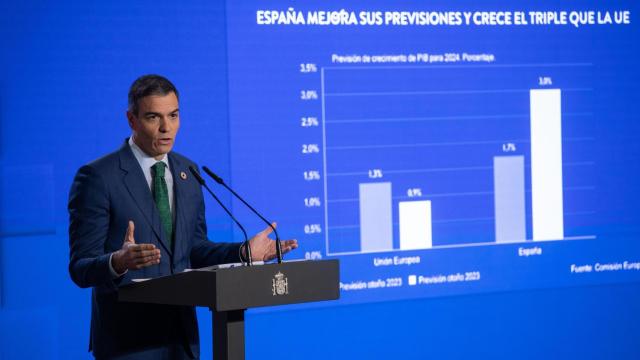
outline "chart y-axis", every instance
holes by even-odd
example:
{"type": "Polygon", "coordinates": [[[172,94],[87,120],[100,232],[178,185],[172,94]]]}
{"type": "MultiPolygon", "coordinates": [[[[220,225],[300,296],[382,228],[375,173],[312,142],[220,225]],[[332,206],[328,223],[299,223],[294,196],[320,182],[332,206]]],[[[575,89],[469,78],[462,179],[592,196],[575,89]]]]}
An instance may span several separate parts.
{"type": "Polygon", "coordinates": [[[329,239],[328,216],[328,205],[327,182],[327,174],[326,133],[325,105],[325,97],[324,74],[324,68],[320,68],[321,86],[321,106],[322,128],[323,172],[324,194],[324,212],[325,222],[324,226],[325,230],[325,249],[326,255],[329,255],[329,239]]]}

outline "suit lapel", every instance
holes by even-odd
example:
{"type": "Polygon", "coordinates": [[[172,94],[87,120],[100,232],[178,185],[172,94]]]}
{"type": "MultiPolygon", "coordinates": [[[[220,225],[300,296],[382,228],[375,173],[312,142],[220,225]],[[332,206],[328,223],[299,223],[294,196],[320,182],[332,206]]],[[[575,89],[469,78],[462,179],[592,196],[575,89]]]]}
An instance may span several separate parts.
{"type": "Polygon", "coordinates": [[[148,185],[143,172],[132,151],[128,143],[125,143],[119,152],[121,169],[124,170],[123,179],[125,186],[136,204],[144,216],[146,221],[160,241],[162,245],[169,254],[173,253],[171,248],[162,229],[160,217],[148,185]]]}
{"type": "Polygon", "coordinates": [[[183,248],[186,244],[183,238],[185,220],[184,219],[185,205],[182,200],[185,199],[185,192],[186,190],[184,180],[185,182],[186,176],[182,176],[187,174],[187,169],[181,161],[170,153],[168,154],[171,172],[173,178],[174,200],[175,223],[174,224],[174,250],[176,254],[182,253],[180,252],[185,250],[183,248]]]}

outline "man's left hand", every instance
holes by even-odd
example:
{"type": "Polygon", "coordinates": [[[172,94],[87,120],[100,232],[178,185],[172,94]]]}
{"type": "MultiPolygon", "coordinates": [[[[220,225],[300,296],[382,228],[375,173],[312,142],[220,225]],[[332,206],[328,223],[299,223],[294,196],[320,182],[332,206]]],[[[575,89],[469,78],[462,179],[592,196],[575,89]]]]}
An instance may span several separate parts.
{"type": "MultiPolygon", "coordinates": [[[[272,227],[268,227],[249,240],[250,246],[251,248],[252,260],[257,261],[268,261],[274,259],[276,256],[276,242],[268,236],[273,232],[272,227]]],[[[292,250],[297,248],[298,246],[297,240],[292,239],[290,240],[281,240],[281,246],[282,254],[285,254],[292,250]]],[[[275,222],[271,224],[275,229],[276,225],[275,222]]]]}

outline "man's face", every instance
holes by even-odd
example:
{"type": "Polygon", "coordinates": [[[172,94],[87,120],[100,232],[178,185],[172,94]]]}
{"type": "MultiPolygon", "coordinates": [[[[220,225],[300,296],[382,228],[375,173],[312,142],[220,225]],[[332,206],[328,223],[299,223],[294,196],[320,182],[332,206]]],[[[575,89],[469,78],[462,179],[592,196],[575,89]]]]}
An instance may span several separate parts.
{"type": "Polygon", "coordinates": [[[134,114],[128,111],[127,114],[129,124],[133,132],[133,140],[146,154],[159,160],[172,149],[180,124],[178,106],[178,100],[174,92],[164,96],[148,96],[141,99],[138,104],[138,113],[134,114]]]}

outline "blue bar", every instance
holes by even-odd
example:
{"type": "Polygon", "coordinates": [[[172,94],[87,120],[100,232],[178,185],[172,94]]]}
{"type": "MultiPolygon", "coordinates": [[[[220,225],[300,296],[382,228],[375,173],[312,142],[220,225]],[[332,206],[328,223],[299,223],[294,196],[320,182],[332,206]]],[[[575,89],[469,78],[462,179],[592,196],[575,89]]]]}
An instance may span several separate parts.
{"type": "Polygon", "coordinates": [[[387,251],[393,249],[392,199],[391,187],[391,183],[369,183],[359,184],[360,226],[360,233],[361,251],[366,252],[387,251]]]}
{"type": "Polygon", "coordinates": [[[517,242],[526,240],[525,188],[524,161],[524,156],[498,156],[494,158],[494,189],[495,211],[495,222],[496,242],[500,243],[505,242],[517,242]]]}

